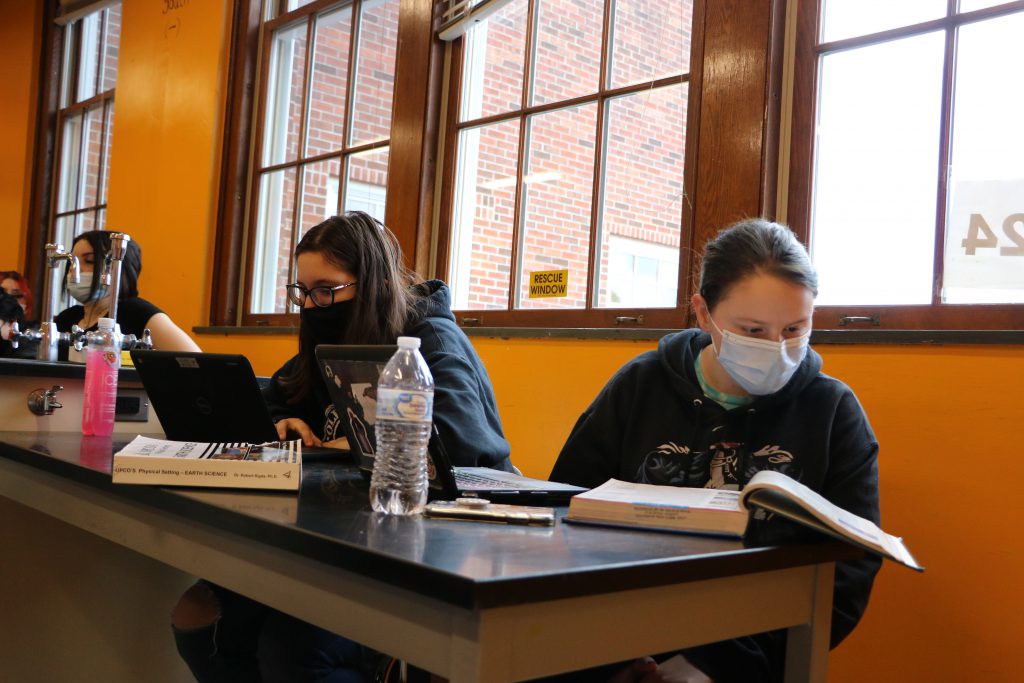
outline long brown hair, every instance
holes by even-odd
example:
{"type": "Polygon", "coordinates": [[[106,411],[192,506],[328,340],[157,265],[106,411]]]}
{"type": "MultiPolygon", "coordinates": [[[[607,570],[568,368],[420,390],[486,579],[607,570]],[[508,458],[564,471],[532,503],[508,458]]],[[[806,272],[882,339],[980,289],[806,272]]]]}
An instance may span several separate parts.
{"type": "MultiPolygon", "coordinates": [[[[401,249],[394,234],[381,222],[364,212],[354,211],[329,218],[311,229],[304,235],[296,247],[295,257],[305,253],[318,253],[328,262],[351,273],[356,283],[351,314],[341,344],[394,344],[414,315],[418,294],[412,287],[418,277],[403,264],[401,249]]],[[[298,362],[292,375],[280,378],[293,404],[304,400],[321,380],[315,357],[316,341],[308,329],[300,322],[298,362]]]]}

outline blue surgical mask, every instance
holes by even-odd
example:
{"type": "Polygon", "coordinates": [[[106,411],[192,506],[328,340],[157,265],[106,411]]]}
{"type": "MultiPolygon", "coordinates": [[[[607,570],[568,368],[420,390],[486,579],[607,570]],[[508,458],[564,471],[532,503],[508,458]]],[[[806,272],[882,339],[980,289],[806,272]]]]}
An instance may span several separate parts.
{"type": "Polygon", "coordinates": [[[82,277],[82,281],[77,283],[66,281],[66,288],[69,294],[77,301],[83,305],[93,299],[91,289],[91,274],[87,277],[82,277]]]}
{"type": "Polygon", "coordinates": [[[810,331],[798,337],[779,341],[751,338],[720,329],[709,315],[712,324],[722,336],[721,347],[716,349],[717,361],[735,382],[752,395],[766,395],[774,393],[783,388],[796,372],[807,353],[810,331]]]}

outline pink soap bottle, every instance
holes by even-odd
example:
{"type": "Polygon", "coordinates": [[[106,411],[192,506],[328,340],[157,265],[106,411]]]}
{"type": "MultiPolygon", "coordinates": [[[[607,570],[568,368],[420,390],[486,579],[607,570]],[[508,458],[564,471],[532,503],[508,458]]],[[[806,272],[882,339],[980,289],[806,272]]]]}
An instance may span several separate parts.
{"type": "Polygon", "coordinates": [[[88,334],[82,426],[82,434],[87,435],[108,436],[112,434],[114,423],[118,373],[121,362],[121,336],[112,318],[100,318],[98,325],[98,331],[88,334]]]}

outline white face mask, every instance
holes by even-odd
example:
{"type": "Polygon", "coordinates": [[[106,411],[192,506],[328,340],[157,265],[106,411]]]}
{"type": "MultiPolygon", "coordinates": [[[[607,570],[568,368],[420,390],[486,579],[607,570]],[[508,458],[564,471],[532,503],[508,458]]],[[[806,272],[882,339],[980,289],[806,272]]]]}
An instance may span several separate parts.
{"type": "Polygon", "coordinates": [[[82,277],[80,283],[66,282],[66,287],[69,294],[78,302],[84,304],[91,300],[91,273],[89,277],[82,277]]]}
{"type": "Polygon", "coordinates": [[[713,326],[722,335],[721,348],[716,350],[719,364],[744,389],[752,395],[765,395],[774,393],[786,385],[798,368],[806,355],[810,334],[810,330],[801,336],[777,342],[742,336],[720,329],[708,314],[713,326]]]}

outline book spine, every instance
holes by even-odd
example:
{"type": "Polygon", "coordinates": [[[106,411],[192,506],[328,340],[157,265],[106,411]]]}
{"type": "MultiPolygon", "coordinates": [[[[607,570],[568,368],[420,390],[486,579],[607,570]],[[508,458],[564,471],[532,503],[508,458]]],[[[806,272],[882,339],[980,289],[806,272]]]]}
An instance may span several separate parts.
{"type": "Polygon", "coordinates": [[[158,458],[147,456],[114,455],[112,471],[112,483],[215,487],[272,489],[277,490],[298,490],[301,478],[299,463],[256,463],[241,461],[185,458],[158,458]]]}

